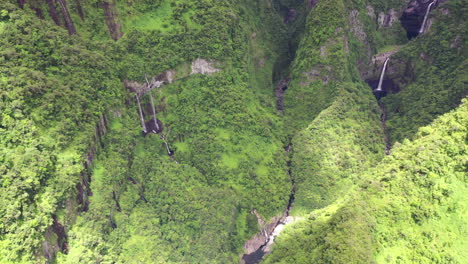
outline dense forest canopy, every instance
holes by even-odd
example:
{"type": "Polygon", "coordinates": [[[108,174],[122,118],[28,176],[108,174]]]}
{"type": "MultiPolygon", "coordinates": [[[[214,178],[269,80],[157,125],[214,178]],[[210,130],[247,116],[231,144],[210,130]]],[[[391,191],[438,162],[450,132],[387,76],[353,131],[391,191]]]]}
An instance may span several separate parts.
{"type": "Polygon", "coordinates": [[[232,0],[4,0],[0,2],[0,263],[417,263],[466,263],[467,192],[468,72],[467,26],[468,2],[464,0],[232,0]]]}

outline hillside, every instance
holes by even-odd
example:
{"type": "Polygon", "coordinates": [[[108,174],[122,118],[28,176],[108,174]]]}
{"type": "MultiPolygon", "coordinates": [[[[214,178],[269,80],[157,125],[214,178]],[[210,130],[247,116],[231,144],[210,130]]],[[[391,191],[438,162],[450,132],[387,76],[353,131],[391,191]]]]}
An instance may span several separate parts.
{"type": "Polygon", "coordinates": [[[0,7],[0,263],[423,263],[465,263],[466,237],[466,180],[467,96],[466,0],[427,1],[423,0],[236,0],[232,1],[196,0],[4,0],[0,7]]]}

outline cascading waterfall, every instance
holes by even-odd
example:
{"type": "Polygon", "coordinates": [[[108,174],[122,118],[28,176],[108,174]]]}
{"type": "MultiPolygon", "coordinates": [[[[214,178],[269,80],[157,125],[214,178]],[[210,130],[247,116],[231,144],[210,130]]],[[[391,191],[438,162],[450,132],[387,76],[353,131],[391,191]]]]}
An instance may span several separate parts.
{"type": "Polygon", "coordinates": [[[155,108],[153,98],[151,91],[149,92],[150,96],[150,101],[153,112],[154,123],[156,128],[156,129],[155,133],[156,132],[160,131],[160,128],[157,121],[155,108]]]}
{"type": "Polygon", "coordinates": [[[423,22],[419,31],[419,35],[420,34],[424,33],[425,26],[427,19],[428,16],[431,8],[437,1],[438,0],[434,0],[433,2],[428,5],[423,21],[423,22]]]}
{"type": "Polygon", "coordinates": [[[382,87],[383,81],[385,74],[386,69],[388,61],[389,61],[389,59],[388,57],[385,61],[381,74],[378,85],[378,87],[373,91],[378,92],[382,91],[382,87]]]}
{"type": "Polygon", "coordinates": [[[140,119],[141,121],[143,131],[146,135],[147,131],[147,130],[143,115],[143,113],[139,99],[139,97],[137,93],[135,96],[136,98],[139,110],[140,119]]]}

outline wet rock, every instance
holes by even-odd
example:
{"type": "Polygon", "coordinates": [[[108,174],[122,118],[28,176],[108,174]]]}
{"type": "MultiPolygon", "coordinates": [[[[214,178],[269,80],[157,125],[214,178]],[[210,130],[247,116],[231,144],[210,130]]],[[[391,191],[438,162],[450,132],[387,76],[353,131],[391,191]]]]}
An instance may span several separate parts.
{"type": "Polygon", "coordinates": [[[463,41],[460,35],[457,35],[454,39],[450,44],[450,48],[455,48],[459,49],[463,47],[463,41]]]}
{"type": "Polygon", "coordinates": [[[285,78],[278,82],[277,87],[276,85],[275,93],[277,100],[277,110],[281,111],[282,113],[284,110],[284,103],[283,105],[284,94],[288,86],[290,80],[289,78],[285,78]]]}
{"type": "Polygon", "coordinates": [[[363,24],[359,19],[359,11],[356,10],[352,10],[349,15],[349,19],[350,29],[354,36],[360,41],[368,45],[367,36],[366,32],[365,32],[363,24]]]}
{"type": "Polygon", "coordinates": [[[47,260],[52,261],[55,257],[58,252],[62,252],[66,253],[68,249],[68,241],[67,243],[68,238],[64,227],[58,220],[54,214],[53,219],[53,225],[46,229],[45,236],[45,240],[42,245],[42,249],[43,253],[47,260]]]}
{"type": "Polygon", "coordinates": [[[293,21],[297,17],[298,13],[296,10],[291,8],[288,12],[284,19],[284,23],[287,24],[293,21]]]}
{"type": "Polygon", "coordinates": [[[244,244],[244,248],[247,255],[254,253],[267,243],[268,239],[275,229],[277,225],[285,219],[287,215],[283,215],[274,217],[267,223],[261,217],[254,209],[251,213],[256,215],[258,223],[262,230],[244,244]]]}

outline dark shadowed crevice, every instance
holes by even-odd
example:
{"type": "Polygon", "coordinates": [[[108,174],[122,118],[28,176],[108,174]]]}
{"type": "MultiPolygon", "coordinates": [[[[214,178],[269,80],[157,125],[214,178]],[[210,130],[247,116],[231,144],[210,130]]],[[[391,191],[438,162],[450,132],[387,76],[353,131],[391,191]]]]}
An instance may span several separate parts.
{"type": "Polygon", "coordinates": [[[420,34],[424,19],[427,13],[429,7],[430,7],[429,11],[433,9],[437,6],[439,1],[435,0],[431,1],[425,0],[412,0],[408,5],[406,9],[404,10],[400,20],[402,27],[406,30],[407,34],[407,38],[410,40],[416,37],[420,34]]]}
{"type": "Polygon", "coordinates": [[[115,4],[107,1],[103,1],[101,5],[104,11],[105,19],[106,24],[109,30],[111,37],[113,40],[117,40],[123,36],[123,34],[121,31],[121,24],[116,22],[117,13],[116,11],[115,4]]]}

